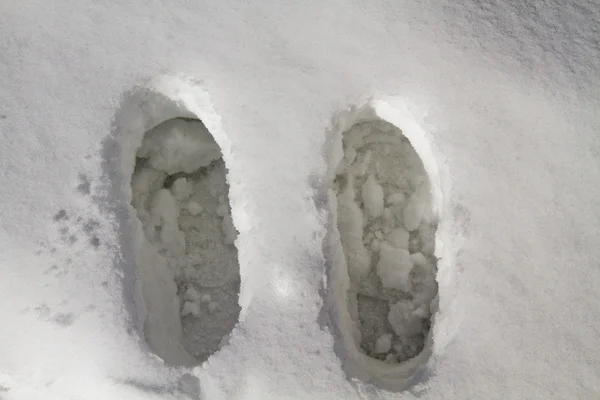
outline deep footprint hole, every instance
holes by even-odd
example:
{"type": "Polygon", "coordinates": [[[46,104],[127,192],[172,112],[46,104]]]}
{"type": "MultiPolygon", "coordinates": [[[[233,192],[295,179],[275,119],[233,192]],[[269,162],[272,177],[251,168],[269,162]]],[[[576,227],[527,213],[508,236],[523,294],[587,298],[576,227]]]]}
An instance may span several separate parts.
{"type": "Polygon", "coordinates": [[[332,294],[338,304],[334,319],[341,334],[346,360],[355,360],[351,365],[346,365],[347,372],[377,386],[394,390],[406,388],[410,380],[429,358],[427,349],[438,290],[436,281],[437,263],[435,252],[435,237],[438,221],[433,202],[431,183],[423,162],[407,138],[398,127],[380,118],[374,117],[357,122],[338,133],[338,157],[331,157],[333,169],[330,173],[330,195],[332,199],[334,222],[341,247],[341,256],[332,262],[329,275],[335,286],[343,288],[332,294]]]}
{"type": "MultiPolygon", "coordinates": [[[[214,114],[206,94],[193,82],[169,78],[151,82],[164,89],[136,89],[129,94],[116,117],[115,134],[125,170],[131,171],[123,184],[130,186],[132,211],[129,217],[130,223],[121,227],[122,232],[130,231],[134,241],[122,238],[122,246],[133,245],[131,251],[137,268],[135,275],[136,286],[140,289],[134,300],[135,307],[131,312],[143,338],[151,351],[172,366],[195,366],[205,361],[225,344],[239,318],[240,308],[238,301],[240,286],[240,276],[237,250],[234,243],[238,233],[232,220],[227,179],[227,170],[221,149],[212,134],[198,116],[187,108],[207,107],[203,112],[212,118],[214,114]],[[176,87],[194,96],[199,102],[190,105],[178,100],[176,87]],[[139,137],[139,142],[131,141],[131,135],[139,137]]],[[[133,290],[134,283],[128,283],[129,291],[133,290]]]]}

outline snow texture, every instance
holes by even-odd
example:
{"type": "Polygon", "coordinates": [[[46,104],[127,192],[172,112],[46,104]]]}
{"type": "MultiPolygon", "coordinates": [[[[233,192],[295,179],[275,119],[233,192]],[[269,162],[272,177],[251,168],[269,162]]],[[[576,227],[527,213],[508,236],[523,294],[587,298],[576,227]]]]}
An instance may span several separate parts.
{"type": "Polygon", "coordinates": [[[599,8],[596,1],[532,2],[455,1],[442,3],[417,1],[191,2],[101,2],[24,0],[0,2],[0,319],[0,396],[1,400],[348,399],[516,399],[594,399],[600,397],[600,309],[597,304],[600,281],[600,190],[600,49],[598,43],[599,8]],[[343,133],[370,121],[388,122],[407,138],[425,172],[403,192],[393,193],[371,165],[382,155],[344,152],[343,133]],[[382,287],[375,255],[390,248],[410,253],[410,293],[382,287]],[[192,252],[192,257],[224,256],[224,270],[174,265],[195,247],[202,249],[215,242],[216,252],[192,252]],[[220,172],[216,192],[193,174],[207,162],[220,172]],[[357,166],[336,195],[331,184],[350,164],[357,166]],[[370,218],[399,224],[375,231],[365,244],[370,218]],[[208,321],[206,342],[191,332],[199,320],[208,321]],[[363,293],[387,293],[387,299],[353,294],[359,281],[363,293]],[[183,127],[200,120],[209,135],[183,127]],[[168,121],[178,126],[172,136],[160,134],[168,121]],[[424,200],[418,189],[422,177],[430,184],[424,200]],[[192,235],[197,223],[210,227],[205,235],[192,235]],[[203,288],[199,272],[209,281],[224,286],[203,288]],[[412,339],[428,329],[424,344],[412,339]],[[200,158],[193,153],[204,145],[207,150],[200,158]],[[431,280],[433,258],[438,269],[431,280]]]}

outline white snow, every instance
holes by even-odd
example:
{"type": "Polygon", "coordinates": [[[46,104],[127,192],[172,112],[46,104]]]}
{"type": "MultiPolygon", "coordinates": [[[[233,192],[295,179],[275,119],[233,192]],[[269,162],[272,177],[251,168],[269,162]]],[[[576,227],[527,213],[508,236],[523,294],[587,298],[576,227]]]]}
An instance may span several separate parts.
{"type": "MultiPolygon", "coordinates": [[[[0,2],[0,319],[0,396],[1,400],[126,399],[450,399],[594,399],[599,397],[600,311],[598,304],[600,244],[600,138],[600,53],[597,29],[600,9],[593,0],[554,2],[409,1],[199,2],[101,2],[24,0],[0,2]],[[401,130],[418,156],[403,153],[404,166],[380,163],[383,152],[344,151],[339,135],[373,119],[387,121],[401,130]],[[389,235],[409,221],[410,295],[382,289],[376,268],[381,248],[394,245],[389,235]],[[363,184],[370,175],[383,190],[384,208],[374,222],[364,217],[363,184]],[[202,348],[190,333],[199,329],[215,340],[196,359],[186,348],[202,348]],[[349,167],[356,181],[335,183],[347,189],[329,197],[330,182],[349,167]],[[424,178],[429,181],[428,198],[404,210],[424,178]],[[218,174],[208,182],[189,175],[215,161],[218,174]],[[388,353],[373,354],[373,345],[385,335],[393,335],[388,353]],[[187,200],[174,183],[184,177],[192,191],[187,200]],[[198,306],[198,316],[180,314],[187,301],[198,306]],[[401,172],[420,163],[425,173],[405,177],[401,172]],[[355,322],[360,315],[368,324],[362,331],[355,322]]],[[[349,136],[352,147],[362,143],[369,133],[358,128],[349,136]]],[[[379,211],[380,194],[366,200],[379,211]]]]}

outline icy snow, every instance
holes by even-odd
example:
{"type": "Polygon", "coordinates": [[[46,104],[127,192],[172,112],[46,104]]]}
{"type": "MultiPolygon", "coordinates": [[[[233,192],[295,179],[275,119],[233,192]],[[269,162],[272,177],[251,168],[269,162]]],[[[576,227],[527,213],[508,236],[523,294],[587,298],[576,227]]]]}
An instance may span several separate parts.
{"type": "MultiPolygon", "coordinates": [[[[600,10],[594,0],[556,2],[364,2],[331,0],[315,2],[100,2],[23,0],[0,2],[0,240],[0,396],[3,400],[64,399],[337,399],[592,399],[600,397],[600,308],[598,302],[600,243],[600,140],[600,52],[597,41],[600,10]],[[431,207],[442,215],[435,239],[439,289],[428,360],[408,391],[392,393],[377,388],[367,374],[352,382],[341,364],[349,360],[378,376],[398,377],[403,372],[363,354],[342,352],[343,339],[329,327],[325,294],[347,292],[349,276],[340,275],[335,286],[323,281],[327,259],[341,256],[322,248],[329,208],[326,191],[328,133],[344,126],[372,96],[377,115],[403,129],[433,182],[431,207]],[[150,170],[131,185],[136,153],[144,133],[175,117],[201,120],[218,144],[227,168],[232,220],[237,230],[241,310],[238,324],[209,361],[194,369],[171,367],[186,358],[173,335],[180,315],[176,286],[144,246],[142,227],[130,205],[133,191],[140,194],[134,206],[147,209],[166,174],[150,170]],[[140,335],[149,309],[157,311],[146,321],[158,334],[147,344],[140,335]],[[151,354],[152,343],[172,352],[166,363],[151,354]],[[142,284],[155,295],[142,302],[142,284]],[[138,276],[136,264],[153,266],[138,276]]],[[[425,299],[435,293],[435,280],[415,262],[411,281],[425,299]]],[[[200,161],[186,156],[187,145],[201,138],[179,135],[172,141],[182,152],[181,166],[200,161]]],[[[409,250],[418,248],[429,219],[424,214],[422,224],[410,235],[409,250]]],[[[417,321],[427,310],[420,307],[414,316],[395,305],[392,319],[417,321]]],[[[198,202],[210,215],[217,204],[198,202]]],[[[357,163],[357,174],[364,177],[366,163],[357,163]]],[[[154,164],[161,169],[164,154],[158,153],[154,164]]],[[[179,216],[194,216],[180,204],[179,216]]],[[[212,227],[222,236],[220,221],[212,227]]],[[[402,352],[405,342],[391,345],[402,352]]]]}

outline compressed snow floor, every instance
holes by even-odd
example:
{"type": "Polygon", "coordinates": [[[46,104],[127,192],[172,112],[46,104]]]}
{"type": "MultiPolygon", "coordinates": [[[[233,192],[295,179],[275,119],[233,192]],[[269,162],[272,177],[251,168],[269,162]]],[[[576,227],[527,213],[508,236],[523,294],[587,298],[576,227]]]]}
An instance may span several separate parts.
{"type": "Polygon", "coordinates": [[[343,156],[335,171],[333,187],[337,200],[337,224],[350,280],[348,292],[348,311],[355,325],[354,340],[365,354],[389,364],[402,363],[422,353],[430,328],[430,319],[436,308],[431,305],[437,294],[436,272],[437,260],[434,254],[437,219],[433,209],[430,183],[422,161],[408,140],[397,127],[383,120],[356,123],[342,135],[343,156]]]}
{"type": "Polygon", "coordinates": [[[177,118],[166,121],[152,129],[146,134],[137,153],[137,160],[132,180],[132,203],[142,224],[145,237],[156,248],[158,255],[166,260],[169,275],[175,280],[181,318],[181,341],[186,351],[194,357],[197,362],[202,362],[220,348],[237,321],[239,314],[238,297],[240,281],[237,251],[233,244],[237,235],[231,216],[226,178],[226,169],[219,147],[201,121],[177,118]]]}

